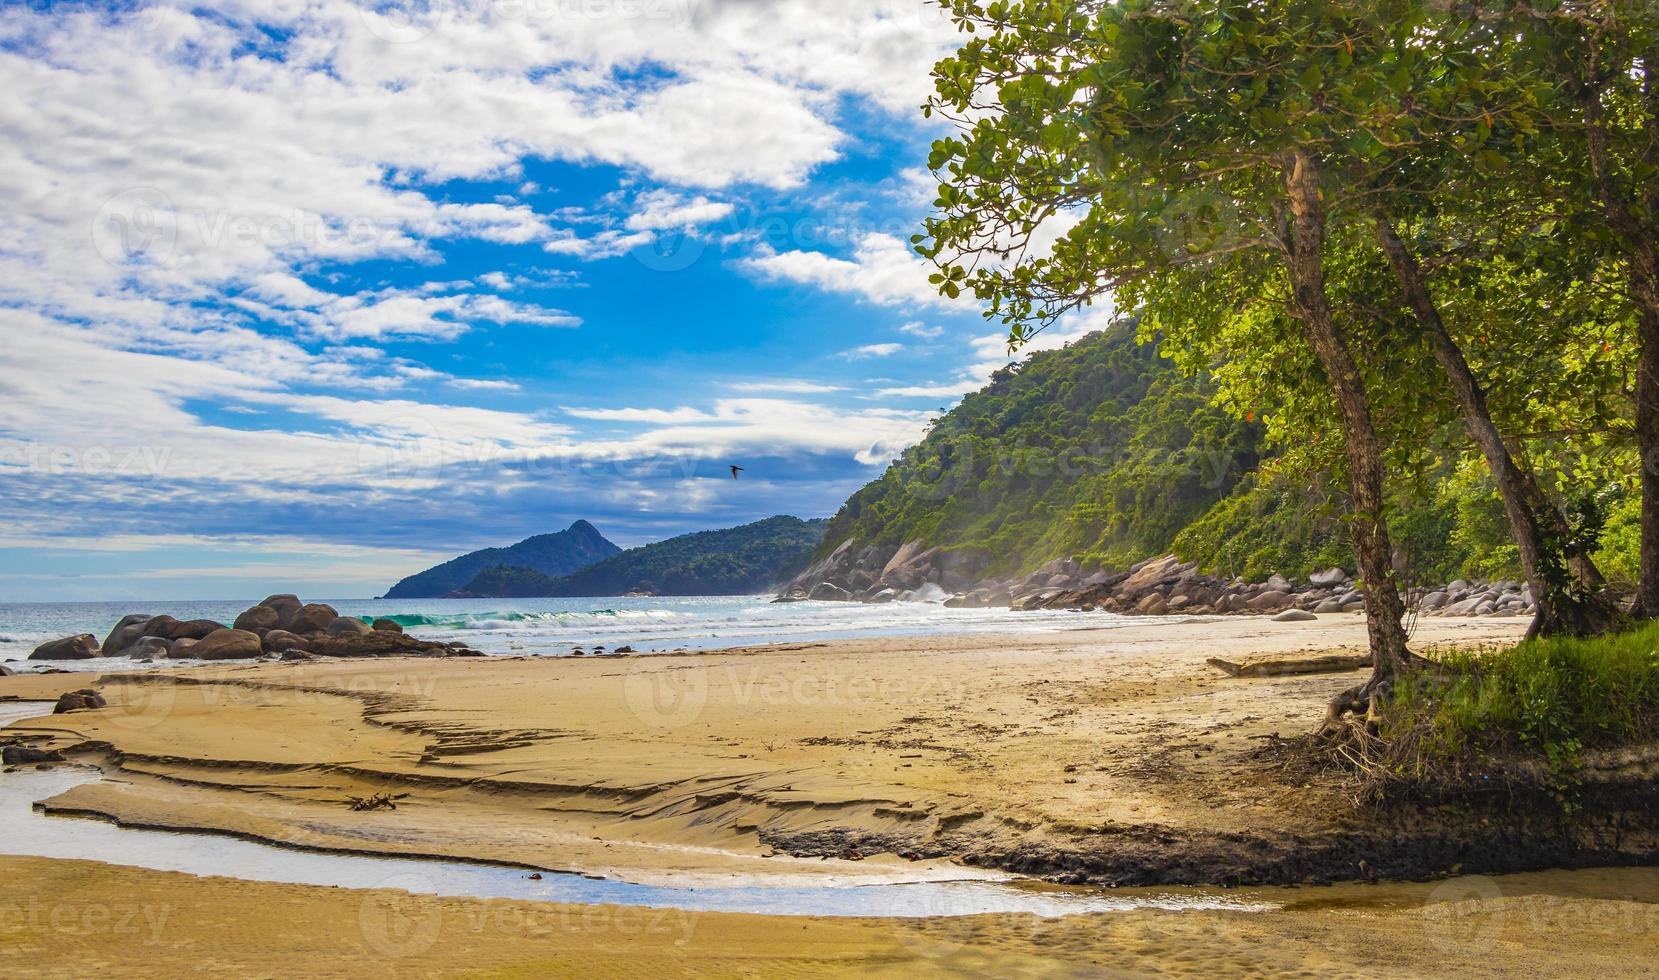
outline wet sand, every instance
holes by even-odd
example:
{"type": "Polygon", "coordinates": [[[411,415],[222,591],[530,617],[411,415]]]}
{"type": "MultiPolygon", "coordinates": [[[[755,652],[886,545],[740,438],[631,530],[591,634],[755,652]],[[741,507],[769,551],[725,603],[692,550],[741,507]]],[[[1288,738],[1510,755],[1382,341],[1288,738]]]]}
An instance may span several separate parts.
{"type": "Polygon", "coordinates": [[[0,974],[19,977],[75,976],[170,977],[209,972],[216,976],[402,977],[674,976],[975,975],[1009,977],[1098,976],[1359,977],[1622,977],[1649,974],[1659,950],[1659,890],[1650,871],[1583,872],[1426,885],[1356,886],[1294,890],[1307,902],[1272,913],[1131,912],[1052,919],[999,915],[937,920],[805,919],[599,906],[558,906],[415,896],[401,891],[333,889],[196,877],[78,861],[0,858],[0,974]],[[1584,893],[1632,897],[1585,898],[1584,893]]]}
{"type": "MultiPolygon", "coordinates": [[[[1136,828],[1199,836],[1339,830],[1324,793],[1259,776],[1251,755],[1266,735],[1306,731],[1329,698],[1361,674],[1234,679],[1204,664],[1210,656],[1285,655],[1359,649],[1365,637],[1359,616],[1337,616],[1306,624],[1235,618],[1189,623],[1149,620],[1124,627],[1033,636],[947,636],[768,647],[677,656],[345,661],[220,666],[109,676],[98,682],[111,707],[17,723],[63,747],[91,743],[112,779],[63,794],[53,804],[146,826],[219,830],[296,845],[490,860],[644,881],[716,880],[736,875],[893,880],[960,872],[949,860],[979,855],[1062,854],[1098,844],[1106,828],[1126,850],[1136,828]],[[352,812],[346,801],[379,793],[405,794],[395,810],[352,812]]],[[[1502,620],[1438,620],[1423,627],[1418,644],[1512,641],[1524,624],[1502,620]]],[[[84,676],[0,677],[0,696],[44,697],[88,683],[84,676]]]]}
{"type": "MultiPolygon", "coordinates": [[[[1239,618],[1185,624],[1161,621],[1040,636],[902,638],[642,657],[415,660],[229,665],[100,679],[110,708],[25,721],[14,727],[104,767],[108,779],[56,797],[50,805],[145,826],[211,830],[307,847],[483,860],[675,885],[896,881],[993,873],[960,864],[975,853],[1058,852],[1105,835],[1155,849],[1159,836],[1341,832],[1333,788],[1285,785],[1251,761],[1262,737],[1306,731],[1328,698],[1361,674],[1229,679],[1204,660],[1358,651],[1365,639],[1358,616],[1291,624],[1239,618]],[[351,811],[348,798],[400,793],[397,810],[351,811]]],[[[1652,870],[1570,872],[1413,884],[1274,889],[1275,912],[1112,912],[1052,920],[1005,914],[904,922],[672,912],[650,933],[639,910],[429,897],[192,877],[72,861],[0,858],[0,969],[9,974],[160,974],[205,964],[233,975],[284,973],[343,977],[390,966],[407,975],[669,974],[764,975],[973,971],[1010,975],[1536,975],[1631,975],[1659,958],[1659,881],[1652,870]],[[171,910],[157,941],[88,928],[73,936],[13,911],[36,905],[86,911],[117,902],[171,910]]],[[[1439,620],[1421,625],[1417,646],[1513,642],[1525,625],[1511,620],[1439,620]]],[[[0,678],[0,697],[45,698],[89,683],[83,674],[0,678]]]]}

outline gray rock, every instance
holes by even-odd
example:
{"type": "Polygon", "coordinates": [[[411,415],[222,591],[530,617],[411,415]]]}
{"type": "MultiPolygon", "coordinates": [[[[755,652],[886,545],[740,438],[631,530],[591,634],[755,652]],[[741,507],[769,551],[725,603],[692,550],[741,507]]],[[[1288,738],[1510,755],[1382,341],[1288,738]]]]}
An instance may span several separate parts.
{"type": "Polygon", "coordinates": [[[279,653],[293,651],[308,651],[309,643],[305,638],[284,630],[270,630],[263,639],[263,646],[268,652],[279,653]]]}
{"type": "Polygon", "coordinates": [[[145,636],[140,638],[126,649],[123,654],[134,659],[158,659],[168,657],[172,642],[166,638],[155,636],[145,636]]]}
{"type": "Polygon", "coordinates": [[[1332,567],[1321,571],[1317,571],[1309,576],[1310,583],[1316,586],[1325,587],[1332,587],[1344,584],[1349,581],[1349,576],[1344,570],[1338,567],[1332,567]]]}
{"type": "Polygon", "coordinates": [[[329,623],[324,632],[330,636],[338,636],[348,634],[355,634],[359,635],[374,632],[370,625],[355,617],[339,616],[329,623]]]}
{"type": "Polygon", "coordinates": [[[53,715],[76,710],[98,709],[106,707],[107,703],[101,694],[91,689],[82,689],[77,691],[64,693],[59,697],[53,711],[53,715]]]}
{"type": "Polygon", "coordinates": [[[866,597],[863,601],[874,604],[884,604],[893,602],[899,599],[900,595],[898,591],[892,588],[881,588],[866,597]]]}
{"type": "Polygon", "coordinates": [[[304,606],[296,596],[291,594],[276,594],[265,598],[258,605],[275,609],[278,614],[278,619],[272,628],[290,630],[294,615],[304,606]]]}
{"type": "Polygon", "coordinates": [[[263,651],[260,637],[252,632],[232,629],[221,629],[201,639],[191,650],[191,656],[200,659],[251,659],[260,657],[263,651]]]}
{"type": "Polygon", "coordinates": [[[101,649],[96,637],[91,634],[80,634],[43,643],[35,648],[28,659],[35,660],[73,660],[90,659],[100,655],[101,649]]]}
{"type": "Polygon", "coordinates": [[[384,618],[376,618],[371,625],[371,628],[378,631],[382,631],[398,633],[403,633],[404,629],[402,625],[393,620],[384,618]]]}
{"type": "Polygon", "coordinates": [[[1283,577],[1275,573],[1268,578],[1264,584],[1267,590],[1288,593],[1292,587],[1291,583],[1283,577]]]}
{"type": "Polygon", "coordinates": [[[7,745],[0,749],[0,762],[7,766],[24,765],[65,761],[64,757],[59,751],[19,745],[7,745]]]}
{"type": "Polygon", "coordinates": [[[168,615],[160,615],[152,618],[144,627],[143,635],[157,637],[170,641],[182,638],[200,639],[212,633],[225,628],[223,624],[210,620],[203,619],[180,621],[168,615]]]}
{"type": "Polygon", "coordinates": [[[1444,591],[1436,591],[1424,596],[1418,605],[1421,610],[1430,611],[1440,609],[1448,603],[1449,597],[1448,593],[1444,591]]]}
{"type": "Polygon", "coordinates": [[[810,599],[821,601],[851,601],[852,597],[850,593],[838,586],[828,582],[820,582],[812,588],[809,594],[810,599]]]}
{"type": "Polygon", "coordinates": [[[1298,609],[1291,609],[1280,613],[1271,618],[1273,622],[1301,622],[1317,620],[1318,616],[1314,613],[1298,609]]]}
{"type": "Polygon", "coordinates": [[[1285,604],[1289,597],[1284,590],[1267,590],[1248,600],[1247,604],[1250,609],[1258,611],[1264,611],[1276,608],[1285,604]]]}
{"type": "Polygon", "coordinates": [[[1344,611],[1345,607],[1342,601],[1337,598],[1328,598],[1318,603],[1311,611],[1316,614],[1324,614],[1339,613],[1344,611]]]}
{"type": "Polygon", "coordinates": [[[173,641],[169,644],[165,656],[171,659],[187,659],[192,657],[191,649],[201,642],[196,639],[185,637],[173,641]]]}
{"type": "Polygon", "coordinates": [[[1454,603],[1444,608],[1444,615],[1449,616],[1465,616],[1474,615],[1475,611],[1482,601],[1480,597],[1470,597],[1454,603]]]}
{"type": "Polygon", "coordinates": [[[246,610],[235,618],[232,628],[248,631],[277,629],[280,619],[280,613],[275,607],[263,605],[256,605],[246,610]]]}
{"type": "Polygon", "coordinates": [[[143,627],[154,617],[149,614],[129,614],[120,620],[105,639],[101,648],[104,656],[118,656],[123,654],[124,650],[144,634],[143,627]]]}
{"type": "Polygon", "coordinates": [[[326,604],[305,604],[294,612],[287,623],[278,627],[299,634],[323,632],[340,616],[334,608],[326,604]]]}

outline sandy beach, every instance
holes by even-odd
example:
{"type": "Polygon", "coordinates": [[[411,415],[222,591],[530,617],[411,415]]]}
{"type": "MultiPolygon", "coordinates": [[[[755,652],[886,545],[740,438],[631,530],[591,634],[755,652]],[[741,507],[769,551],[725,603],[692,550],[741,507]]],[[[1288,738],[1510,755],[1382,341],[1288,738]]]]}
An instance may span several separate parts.
{"type": "MultiPolygon", "coordinates": [[[[1357,615],[1286,624],[1240,618],[1184,623],[1156,621],[1041,636],[933,637],[776,646],[677,656],[362,660],[242,665],[104,676],[108,709],[20,722],[14,730],[47,736],[59,747],[84,745],[113,778],[66,793],[52,804],[145,826],[204,828],[306,846],[493,860],[646,882],[709,875],[917,877],[963,862],[1063,877],[1071,856],[1103,847],[1128,861],[1170,852],[1171,839],[1338,831],[1330,800],[1273,779],[1249,778],[1263,736],[1304,732],[1350,674],[1235,680],[1205,664],[1209,657],[1287,656],[1362,649],[1364,627],[1357,615]],[[351,812],[345,801],[378,793],[410,794],[394,810],[351,812]]],[[[1516,621],[1440,620],[1420,631],[1420,644],[1512,641],[1523,627],[1516,621]]],[[[62,675],[0,678],[0,695],[50,699],[87,679],[62,675]]]]}
{"type": "MultiPolygon", "coordinates": [[[[754,883],[895,882],[1029,871],[1064,882],[1071,867],[1099,875],[1214,876],[1236,850],[1295,852],[1346,827],[1340,787],[1286,785],[1255,759],[1264,736],[1304,732],[1352,674],[1232,679],[1204,663],[1209,657],[1298,656],[1362,649],[1360,617],[1330,616],[1311,623],[1153,621],[1040,636],[929,637],[779,646],[682,655],[266,663],[104,676],[97,683],[111,707],[18,722],[13,729],[103,768],[106,778],[51,799],[51,810],[101,815],[135,826],[207,830],[309,848],[482,860],[650,883],[702,886],[754,883]],[[352,811],[349,798],[398,794],[396,810],[352,811]]],[[[937,968],[1035,976],[1071,971],[1405,976],[1456,953],[1477,973],[1519,972],[1552,938],[1523,915],[1529,894],[1549,894],[1556,910],[1607,930],[1584,933],[1586,974],[1655,947],[1653,877],[1644,871],[1505,877],[1503,887],[1446,883],[1269,890],[1278,912],[1124,912],[1046,920],[1017,914],[904,922],[697,913],[694,936],[570,931],[571,906],[425,897],[386,898],[419,922],[440,921],[434,941],[395,950],[400,969],[415,975],[622,971],[764,974],[937,968]],[[526,942],[526,921],[555,939],[526,942]],[[1374,945],[1386,934],[1390,953],[1378,961],[1374,945]]],[[[184,876],[86,863],[7,857],[0,905],[107,902],[112,897],[175,910],[160,940],[123,961],[124,972],[163,973],[175,952],[212,933],[223,967],[278,954],[298,972],[344,976],[385,959],[358,919],[370,893],[184,876]],[[260,930],[214,925],[260,917],[260,930]],[[280,900],[284,915],[259,917],[280,900]]],[[[1436,620],[1420,627],[1417,645],[1508,643],[1524,628],[1515,620],[1436,620]]],[[[86,674],[0,677],[0,696],[41,700],[88,683],[86,674]]],[[[2,922],[9,950],[33,969],[61,961],[27,920],[2,922]]]]}

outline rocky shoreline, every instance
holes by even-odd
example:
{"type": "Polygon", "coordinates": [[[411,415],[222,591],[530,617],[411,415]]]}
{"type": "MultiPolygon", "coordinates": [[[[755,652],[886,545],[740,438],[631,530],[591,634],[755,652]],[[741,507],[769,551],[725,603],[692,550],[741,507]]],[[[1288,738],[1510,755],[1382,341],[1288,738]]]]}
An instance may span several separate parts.
{"type": "Polygon", "coordinates": [[[426,641],[405,634],[400,623],[382,618],[370,623],[358,618],[340,615],[331,605],[303,602],[293,594],[272,595],[238,615],[231,626],[207,619],[181,621],[169,615],[130,614],[119,620],[101,643],[92,633],[66,637],[38,645],[30,655],[29,660],[54,661],[125,657],[140,662],[163,660],[250,660],[269,657],[291,661],[324,657],[445,656],[482,656],[464,644],[426,641]]]}
{"type": "MultiPolygon", "coordinates": [[[[913,541],[900,546],[869,545],[857,549],[850,540],[781,588],[775,601],[838,601],[855,602],[934,601],[953,608],[1065,609],[1135,615],[1265,615],[1288,621],[1363,609],[1363,595],[1345,570],[1333,567],[1294,582],[1276,574],[1258,583],[1200,573],[1197,565],[1169,554],[1145,560],[1123,570],[1090,569],[1070,558],[1057,559],[1024,576],[1001,580],[970,578],[971,557],[913,541]]],[[[1486,582],[1458,580],[1439,588],[1416,588],[1403,593],[1410,611],[1422,616],[1531,616],[1536,609],[1529,587],[1514,581],[1486,582]]]]}

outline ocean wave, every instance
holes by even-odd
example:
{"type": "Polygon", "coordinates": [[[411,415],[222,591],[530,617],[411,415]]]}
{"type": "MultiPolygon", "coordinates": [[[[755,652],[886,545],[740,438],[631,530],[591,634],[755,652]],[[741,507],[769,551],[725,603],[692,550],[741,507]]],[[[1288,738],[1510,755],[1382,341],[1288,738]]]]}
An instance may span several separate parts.
{"type": "Polygon", "coordinates": [[[670,610],[631,610],[600,609],[583,611],[537,612],[509,611],[487,611],[459,614],[397,614],[362,618],[367,619],[388,619],[408,629],[417,628],[459,630],[498,630],[540,625],[577,626],[598,622],[624,620],[660,620],[674,618],[680,614],[670,610]]]}

